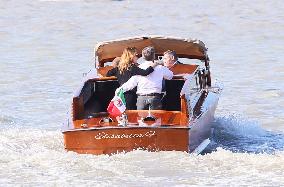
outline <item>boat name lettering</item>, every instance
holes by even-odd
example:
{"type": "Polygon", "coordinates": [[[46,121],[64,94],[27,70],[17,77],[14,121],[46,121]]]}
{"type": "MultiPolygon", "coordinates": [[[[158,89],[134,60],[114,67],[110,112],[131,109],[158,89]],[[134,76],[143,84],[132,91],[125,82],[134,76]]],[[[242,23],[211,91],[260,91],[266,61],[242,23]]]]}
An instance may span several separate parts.
{"type": "Polygon", "coordinates": [[[138,138],[149,137],[149,138],[155,135],[157,133],[154,131],[148,131],[145,133],[129,134],[110,134],[103,132],[98,133],[95,137],[95,139],[125,139],[138,138]]]}

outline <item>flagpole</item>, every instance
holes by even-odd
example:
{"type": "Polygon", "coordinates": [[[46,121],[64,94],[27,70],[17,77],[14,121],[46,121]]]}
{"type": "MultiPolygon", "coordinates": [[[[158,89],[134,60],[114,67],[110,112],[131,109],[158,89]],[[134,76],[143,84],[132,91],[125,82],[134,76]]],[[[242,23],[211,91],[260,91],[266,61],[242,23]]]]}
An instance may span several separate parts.
{"type": "Polygon", "coordinates": [[[126,111],[124,111],[121,116],[120,118],[121,120],[119,124],[121,126],[127,126],[128,122],[128,117],[126,113],[126,111]]]}

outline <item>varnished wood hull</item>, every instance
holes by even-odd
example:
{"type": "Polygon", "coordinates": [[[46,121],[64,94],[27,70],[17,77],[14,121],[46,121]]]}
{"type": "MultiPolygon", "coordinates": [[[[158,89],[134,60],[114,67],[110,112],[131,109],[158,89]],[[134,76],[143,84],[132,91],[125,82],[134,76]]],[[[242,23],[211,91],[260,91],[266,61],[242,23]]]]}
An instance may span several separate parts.
{"type": "Polygon", "coordinates": [[[64,136],[64,141],[66,150],[85,154],[109,154],[123,152],[128,152],[137,149],[141,149],[151,151],[179,151],[192,152],[206,139],[210,138],[211,132],[211,123],[214,119],[214,113],[217,105],[218,97],[207,106],[205,111],[188,125],[180,126],[172,125],[168,126],[164,125],[154,126],[146,126],[130,125],[126,127],[111,126],[101,127],[95,127],[74,129],[70,129],[63,132],[64,136]]]}
{"type": "Polygon", "coordinates": [[[189,129],[187,128],[172,128],[138,127],[126,127],[128,128],[121,127],[113,128],[98,128],[86,130],[81,130],[66,132],[64,134],[65,145],[67,150],[74,151],[80,153],[103,154],[108,154],[121,152],[125,151],[126,152],[134,150],[140,148],[145,150],[154,151],[169,151],[173,150],[182,151],[188,151],[189,129]]]}

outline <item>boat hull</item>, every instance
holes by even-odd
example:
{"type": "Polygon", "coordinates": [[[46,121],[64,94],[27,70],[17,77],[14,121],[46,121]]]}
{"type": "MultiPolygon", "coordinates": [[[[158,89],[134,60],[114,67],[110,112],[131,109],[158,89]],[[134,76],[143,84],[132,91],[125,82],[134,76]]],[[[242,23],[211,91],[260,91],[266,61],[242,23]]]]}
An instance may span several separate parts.
{"type": "Polygon", "coordinates": [[[64,133],[65,146],[67,150],[74,151],[78,153],[97,154],[107,154],[131,151],[137,149],[141,149],[151,151],[169,151],[173,150],[180,151],[188,151],[189,132],[189,128],[171,128],[167,127],[163,128],[159,127],[120,127],[114,128],[97,128],[85,130],[79,130],[67,132],[64,133]]]}
{"type": "Polygon", "coordinates": [[[209,94],[203,105],[203,112],[196,118],[186,126],[168,126],[164,125],[156,126],[139,126],[131,125],[124,127],[113,126],[111,127],[99,127],[76,129],[70,129],[63,132],[64,136],[64,141],[66,150],[84,154],[110,154],[122,152],[128,152],[137,149],[141,149],[149,151],[182,151],[191,153],[206,139],[210,138],[211,132],[211,123],[214,119],[214,114],[218,100],[217,94],[209,94]]]}

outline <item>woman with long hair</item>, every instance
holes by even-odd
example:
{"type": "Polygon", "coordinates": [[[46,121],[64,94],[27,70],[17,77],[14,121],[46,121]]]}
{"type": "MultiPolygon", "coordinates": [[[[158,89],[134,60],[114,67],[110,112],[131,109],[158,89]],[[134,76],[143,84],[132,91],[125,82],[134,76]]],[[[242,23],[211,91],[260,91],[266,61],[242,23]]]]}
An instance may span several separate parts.
{"type": "MultiPolygon", "coordinates": [[[[120,85],[121,85],[128,81],[131,77],[135,75],[139,75],[146,76],[153,72],[156,65],[157,64],[154,64],[146,69],[145,70],[138,67],[137,64],[138,57],[137,56],[137,49],[134,47],[127,47],[123,52],[120,59],[118,66],[112,69],[107,72],[107,76],[116,76],[120,85]]],[[[126,108],[129,110],[136,110],[136,102],[137,100],[136,89],[125,92],[124,94],[126,101],[126,108]]]]}

